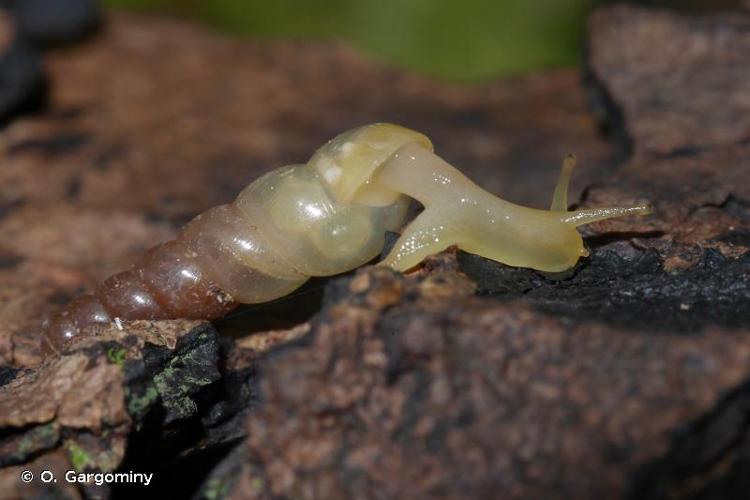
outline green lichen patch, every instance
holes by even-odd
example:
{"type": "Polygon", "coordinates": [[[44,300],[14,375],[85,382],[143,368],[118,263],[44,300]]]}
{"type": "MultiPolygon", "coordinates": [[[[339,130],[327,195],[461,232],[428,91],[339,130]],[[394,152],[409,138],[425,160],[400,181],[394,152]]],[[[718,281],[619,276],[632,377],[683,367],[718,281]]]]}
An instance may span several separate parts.
{"type": "Polygon", "coordinates": [[[10,450],[8,453],[0,453],[0,466],[23,462],[33,455],[41,451],[53,448],[58,442],[60,437],[58,427],[52,423],[34,427],[22,434],[4,444],[3,448],[10,450]]]}
{"type": "Polygon", "coordinates": [[[140,422],[152,406],[159,399],[159,394],[155,386],[151,384],[148,384],[144,391],[137,394],[132,390],[126,387],[126,396],[128,413],[133,417],[136,422],[140,422]]]}
{"type": "Polygon", "coordinates": [[[107,351],[106,355],[109,362],[117,365],[122,368],[126,359],[127,351],[122,348],[111,347],[107,351]]]}
{"type": "Polygon", "coordinates": [[[218,500],[226,497],[229,492],[231,485],[221,478],[212,478],[207,483],[202,493],[203,498],[207,500],[218,500]]]}
{"type": "Polygon", "coordinates": [[[105,431],[101,436],[97,436],[90,434],[83,434],[74,439],[65,440],[64,447],[68,453],[71,465],[77,472],[81,472],[89,470],[101,471],[106,472],[114,470],[121,464],[124,448],[121,442],[117,442],[117,437],[112,435],[105,431]]]}
{"type": "Polygon", "coordinates": [[[166,368],[153,377],[154,386],[161,397],[166,412],[165,419],[166,423],[191,416],[198,410],[195,401],[190,397],[202,388],[220,379],[221,375],[217,367],[219,355],[219,347],[216,337],[204,331],[187,341],[183,351],[170,360],[166,368]]]}
{"type": "Polygon", "coordinates": [[[66,446],[72,466],[76,471],[81,472],[85,470],[87,466],[95,464],[95,461],[92,456],[74,441],[67,441],[66,446]]]}

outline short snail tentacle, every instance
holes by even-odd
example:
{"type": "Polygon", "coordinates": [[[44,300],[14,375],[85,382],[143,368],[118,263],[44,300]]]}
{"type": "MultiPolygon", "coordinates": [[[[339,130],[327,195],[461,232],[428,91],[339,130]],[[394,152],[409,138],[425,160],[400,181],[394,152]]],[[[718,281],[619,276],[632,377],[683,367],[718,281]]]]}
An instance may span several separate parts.
{"type": "Polygon", "coordinates": [[[89,326],[118,320],[185,318],[213,319],[224,315],[238,304],[266,302],[288,294],[314,276],[328,276],[348,271],[372,261],[383,249],[386,231],[397,231],[404,226],[408,204],[413,197],[426,209],[404,228],[400,238],[381,264],[403,271],[420,263],[426,257],[452,245],[504,263],[547,271],[562,271],[575,265],[579,257],[586,254],[577,226],[607,218],[650,213],[648,205],[587,209],[570,212],[567,208],[568,183],[576,162],[572,155],[565,159],[549,211],[514,205],[484,190],[434,153],[430,139],[417,132],[392,124],[377,123],[346,131],[322,146],[306,164],[285,166],[271,171],[248,185],[232,203],[211,208],[191,221],[174,240],[153,247],[130,269],[109,278],[92,293],[76,299],[45,324],[43,339],[48,351],[57,352],[89,326]]]}
{"type": "Polygon", "coordinates": [[[570,181],[573,171],[578,163],[575,155],[570,154],[564,159],[558,180],[554,190],[553,197],[550,208],[550,211],[568,211],[568,194],[570,181]]]}

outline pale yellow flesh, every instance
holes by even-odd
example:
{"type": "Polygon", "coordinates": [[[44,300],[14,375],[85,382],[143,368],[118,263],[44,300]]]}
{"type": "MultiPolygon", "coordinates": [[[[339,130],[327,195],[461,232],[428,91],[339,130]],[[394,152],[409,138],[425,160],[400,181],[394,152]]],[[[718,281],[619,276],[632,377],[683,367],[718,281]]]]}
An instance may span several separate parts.
{"type": "Polygon", "coordinates": [[[552,202],[553,210],[547,211],[524,207],[505,201],[482,189],[441,158],[415,143],[402,146],[377,172],[373,180],[391,189],[397,190],[420,201],[426,208],[406,228],[382,264],[402,271],[417,265],[426,257],[454,245],[469,252],[510,265],[552,272],[560,272],[574,266],[581,255],[586,255],[582,240],[575,227],[599,220],[626,215],[642,215],[651,212],[647,205],[567,211],[567,187],[575,162],[572,158],[566,160],[552,202]]]}
{"type": "Polygon", "coordinates": [[[532,209],[507,202],[482,189],[433,152],[430,140],[418,132],[382,122],[344,132],[321,147],[306,164],[282,167],[268,173],[246,187],[232,204],[217,207],[196,218],[183,233],[211,279],[238,301],[246,303],[264,302],[286,295],[313,276],[326,276],[348,271],[371,261],[382,251],[385,233],[404,226],[409,198],[422,202],[425,210],[403,229],[401,237],[381,264],[403,271],[416,266],[425,258],[455,244],[462,249],[505,264],[552,272],[563,271],[575,265],[580,256],[588,254],[575,227],[608,218],[649,213],[648,205],[567,211],[567,191],[576,158],[566,157],[549,210],[532,209]]]}

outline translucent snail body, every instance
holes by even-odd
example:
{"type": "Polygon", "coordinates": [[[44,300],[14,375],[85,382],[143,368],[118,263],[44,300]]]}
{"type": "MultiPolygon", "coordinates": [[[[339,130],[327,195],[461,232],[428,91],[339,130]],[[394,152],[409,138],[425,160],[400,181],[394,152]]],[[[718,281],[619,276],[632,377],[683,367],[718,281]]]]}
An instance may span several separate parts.
{"type": "Polygon", "coordinates": [[[218,318],[240,303],[262,303],[288,294],[313,276],[325,276],[345,272],[370,262],[382,251],[386,232],[403,229],[410,199],[417,199],[426,209],[410,222],[382,264],[402,271],[417,265],[426,257],[452,245],[507,264],[549,271],[570,269],[585,252],[577,226],[606,218],[650,212],[647,206],[567,211],[567,185],[575,162],[569,157],[565,162],[550,210],[539,210],[511,204],[480,188],[433,152],[431,142],[422,134],[393,124],[372,124],[345,132],[321,147],[306,164],[286,166],[269,172],[246,187],[232,203],[212,208],[192,220],[175,240],[154,247],[129,270],[110,277],[93,294],[80,297],[46,324],[44,337],[51,351],[56,351],[88,325],[120,319],[218,318]]]}

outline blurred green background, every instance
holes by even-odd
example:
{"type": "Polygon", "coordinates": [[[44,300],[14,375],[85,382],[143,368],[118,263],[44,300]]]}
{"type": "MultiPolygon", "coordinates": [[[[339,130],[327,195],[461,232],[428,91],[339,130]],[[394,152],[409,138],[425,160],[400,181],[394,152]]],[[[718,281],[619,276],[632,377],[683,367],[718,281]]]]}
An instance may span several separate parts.
{"type": "MultiPolygon", "coordinates": [[[[104,0],[105,5],[160,12],[198,19],[230,32],[269,37],[279,36],[340,38],[348,40],[365,52],[397,65],[439,77],[468,81],[478,81],[535,70],[575,64],[580,56],[587,12],[602,0],[246,0],[104,0]]],[[[671,4],[676,7],[702,10],[720,5],[735,4],[738,0],[641,0],[648,4],[671,4]]]]}

